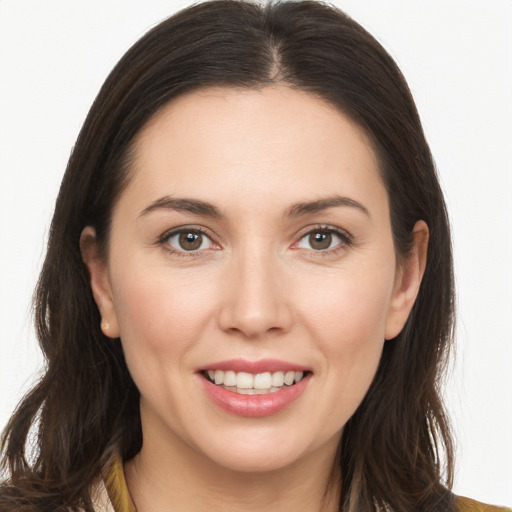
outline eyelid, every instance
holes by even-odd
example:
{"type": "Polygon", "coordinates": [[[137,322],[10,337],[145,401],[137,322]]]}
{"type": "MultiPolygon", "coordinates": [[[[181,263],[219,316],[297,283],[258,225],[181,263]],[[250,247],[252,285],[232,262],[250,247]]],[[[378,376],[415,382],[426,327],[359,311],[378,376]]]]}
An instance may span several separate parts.
{"type": "MultiPolygon", "coordinates": [[[[192,225],[184,225],[171,228],[167,230],[158,237],[157,244],[163,246],[165,250],[174,255],[186,257],[193,257],[204,256],[204,253],[211,250],[218,250],[222,248],[216,240],[217,236],[208,229],[202,226],[192,225]],[[171,237],[187,231],[195,231],[208,238],[215,248],[201,249],[193,251],[178,250],[167,243],[171,237]]],[[[353,236],[346,230],[332,225],[318,224],[304,228],[294,237],[295,241],[291,248],[295,250],[303,250],[318,255],[324,256],[333,254],[354,244],[355,240],[353,236]],[[312,233],[320,231],[331,233],[339,237],[341,242],[333,248],[321,250],[307,249],[296,247],[299,242],[312,233]]]]}
{"type": "Polygon", "coordinates": [[[349,247],[353,245],[355,241],[353,236],[347,230],[335,226],[323,224],[318,224],[320,225],[309,226],[305,228],[296,236],[296,240],[291,247],[297,250],[302,250],[321,255],[323,256],[335,253],[341,249],[349,247]],[[307,236],[316,232],[327,232],[336,235],[341,239],[341,243],[332,248],[323,250],[306,249],[295,246],[307,236]]]}
{"type": "Polygon", "coordinates": [[[174,255],[186,257],[196,257],[204,255],[205,252],[211,250],[217,250],[220,248],[220,244],[216,240],[215,235],[209,230],[201,226],[191,225],[184,225],[171,228],[160,235],[157,240],[157,244],[163,246],[165,250],[174,255]],[[212,244],[217,247],[214,248],[202,249],[191,251],[180,250],[173,247],[168,244],[169,239],[179,234],[187,231],[190,232],[197,232],[209,239],[212,244]]]}

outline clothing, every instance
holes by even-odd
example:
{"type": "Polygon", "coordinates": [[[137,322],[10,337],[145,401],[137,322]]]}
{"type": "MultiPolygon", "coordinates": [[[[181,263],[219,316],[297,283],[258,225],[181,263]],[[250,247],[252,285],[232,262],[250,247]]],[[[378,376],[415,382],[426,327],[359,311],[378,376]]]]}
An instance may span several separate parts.
{"type": "Polygon", "coordinates": [[[102,470],[103,484],[99,486],[99,491],[94,501],[97,512],[136,512],[135,508],[132,502],[126,483],[124,475],[123,463],[120,457],[116,453],[109,461],[102,470]]]}
{"type": "Polygon", "coordinates": [[[457,507],[459,512],[512,512],[512,509],[504,507],[500,507],[489,505],[484,504],[468,498],[462,497],[457,497],[456,500],[457,507]]]}
{"type": "MultiPolygon", "coordinates": [[[[98,487],[98,491],[94,501],[97,512],[137,512],[131,500],[124,476],[123,464],[119,457],[113,457],[110,462],[106,465],[102,474],[103,478],[103,483],[98,487]]],[[[487,505],[465,497],[456,497],[455,501],[458,512],[512,512],[512,508],[506,508],[487,505]]]]}

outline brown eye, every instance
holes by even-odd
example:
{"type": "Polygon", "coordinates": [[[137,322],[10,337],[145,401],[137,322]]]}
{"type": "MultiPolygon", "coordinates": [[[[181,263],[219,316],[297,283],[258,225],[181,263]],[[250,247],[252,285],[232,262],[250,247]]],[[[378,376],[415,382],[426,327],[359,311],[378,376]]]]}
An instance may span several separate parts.
{"type": "Polygon", "coordinates": [[[184,232],[179,234],[179,238],[178,239],[180,247],[184,250],[189,251],[196,250],[200,248],[202,244],[202,236],[200,233],[192,232],[184,232]]]}
{"type": "Polygon", "coordinates": [[[314,229],[303,235],[296,246],[302,249],[307,249],[316,252],[323,252],[334,251],[339,248],[350,246],[352,241],[349,235],[338,228],[334,228],[327,227],[314,229]]]}
{"type": "Polygon", "coordinates": [[[199,230],[188,229],[186,230],[176,231],[164,239],[165,243],[169,245],[175,252],[194,252],[212,248],[213,243],[209,237],[199,230]]]}
{"type": "Polygon", "coordinates": [[[332,234],[328,232],[314,232],[309,235],[309,243],[311,247],[315,250],[323,250],[327,249],[331,246],[332,240],[332,234]]]}

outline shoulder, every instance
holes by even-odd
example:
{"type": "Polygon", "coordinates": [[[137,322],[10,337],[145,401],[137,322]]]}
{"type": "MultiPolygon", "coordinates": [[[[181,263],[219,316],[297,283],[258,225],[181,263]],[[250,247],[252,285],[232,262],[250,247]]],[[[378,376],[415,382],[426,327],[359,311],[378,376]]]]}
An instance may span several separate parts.
{"type": "Polygon", "coordinates": [[[458,512],[512,512],[512,508],[502,507],[497,506],[489,505],[464,497],[455,497],[455,507],[458,512]]]}

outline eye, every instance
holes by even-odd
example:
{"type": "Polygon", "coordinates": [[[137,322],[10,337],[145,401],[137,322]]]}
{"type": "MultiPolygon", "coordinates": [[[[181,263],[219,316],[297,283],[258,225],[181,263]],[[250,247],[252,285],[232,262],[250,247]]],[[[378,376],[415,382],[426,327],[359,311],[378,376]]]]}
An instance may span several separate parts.
{"type": "Polygon", "coordinates": [[[173,252],[196,252],[213,248],[215,245],[209,237],[203,232],[197,229],[180,229],[182,230],[172,232],[164,236],[163,242],[170,247],[173,252]]]}
{"type": "Polygon", "coordinates": [[[319,252],[329,252],[351,244],[351,239],[347,234],[338,229],[332,228],[317,228],[310,231],[301,237],[297,244],[297,248],[313,250],[319,252]]]}

